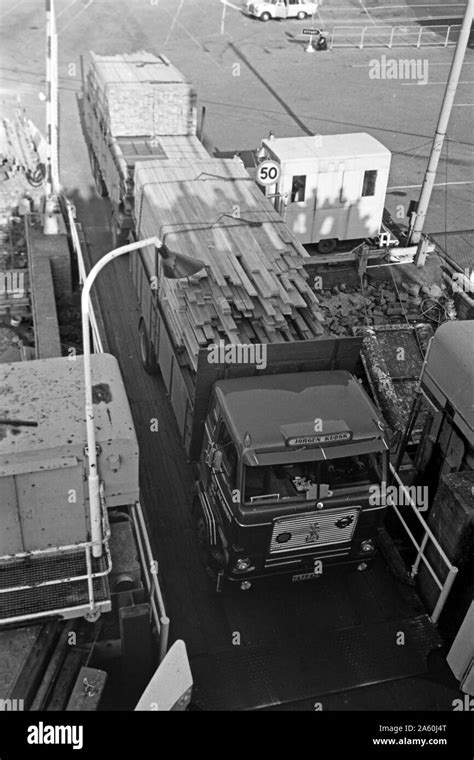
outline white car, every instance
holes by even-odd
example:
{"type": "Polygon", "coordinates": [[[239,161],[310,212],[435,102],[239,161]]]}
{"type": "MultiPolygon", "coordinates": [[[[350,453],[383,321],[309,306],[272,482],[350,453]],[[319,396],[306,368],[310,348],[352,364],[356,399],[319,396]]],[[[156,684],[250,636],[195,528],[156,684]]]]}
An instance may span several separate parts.
{"type": "Polygon", "coordinates": [[[319,2],[312,2],[309,0],[257,0],[247,3],[247,11],[250,15],[260,19],[262,21],[267,21],[271,19],[284,19],[291,18],[304,19],[312,16],[317,12],[318,8],[319,2]]]}

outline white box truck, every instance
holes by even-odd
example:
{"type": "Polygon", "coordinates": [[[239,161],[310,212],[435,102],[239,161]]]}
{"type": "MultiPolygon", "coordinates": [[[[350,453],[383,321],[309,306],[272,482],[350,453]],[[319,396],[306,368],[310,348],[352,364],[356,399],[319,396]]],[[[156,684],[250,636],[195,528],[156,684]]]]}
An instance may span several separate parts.
{"type": "Polygon", "coordinates": [[[294,235],[304,244],[316,244],[320,252],[328,253],[335,249],[338,241],[359,240],[376,237],[380,232],[390,165],[391,153],[384,145],[367,133],[307,136],[284,138],[271,138],[263,140],[258,157],[276,162],[279,166],[276,182],[265,186],[266,195],[273,198],[275,206],[294,235]]]}

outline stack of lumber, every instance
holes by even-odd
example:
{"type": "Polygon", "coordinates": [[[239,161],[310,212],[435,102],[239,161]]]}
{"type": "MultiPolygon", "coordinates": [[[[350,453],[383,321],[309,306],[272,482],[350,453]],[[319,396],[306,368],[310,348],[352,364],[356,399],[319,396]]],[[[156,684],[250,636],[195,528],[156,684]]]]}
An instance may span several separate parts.
{"type": "Polygon", "coordinates": [[[190,84],[186,82],[182,74],[163,56],[157,57],[149,53],[142,51],[128,55],[100,56],[90,52],[90,66],[88,76],[88,90],[100,119],[112,135],[119,137],[146,135],[156,136],[163,135],[183,135],[196,134],[196,115],[195,94],[190,84]]]}
{"type": "MultiPolygon", "coordinates": [[[[176,345],[186,348],[190,365],[196,370],[198,350],[202,347],[221,343],[264,343],[311,339],[323,334],[321,322],[324,318],[318,307],[318,300],[311,288],[303,264],[308,254],[288,230],[269,200],[265,198],[238,160],[209,159],[193,161],[169,160],[138,162],[135,167],[135,215],[138,238],[158,236],[172,252],[181,253],[204,262],[206,268],[187,280],[168,280],[158,271],[158,294],[176,345]]],[[[145,255],[149,273],[155,273],[154,250],[147,250],[145,255]]]]}

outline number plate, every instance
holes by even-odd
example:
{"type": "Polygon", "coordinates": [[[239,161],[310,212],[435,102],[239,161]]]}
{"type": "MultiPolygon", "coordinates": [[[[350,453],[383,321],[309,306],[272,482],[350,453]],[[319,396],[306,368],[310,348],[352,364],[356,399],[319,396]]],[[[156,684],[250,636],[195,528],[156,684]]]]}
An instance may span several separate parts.
{"type": "Polygon", "coordinates": [[[296,574],[292,576],[292,582],[296,582],[315,579],[320,577],[322,573],[307,572],[309,573],[304,573],[296,574]]]}

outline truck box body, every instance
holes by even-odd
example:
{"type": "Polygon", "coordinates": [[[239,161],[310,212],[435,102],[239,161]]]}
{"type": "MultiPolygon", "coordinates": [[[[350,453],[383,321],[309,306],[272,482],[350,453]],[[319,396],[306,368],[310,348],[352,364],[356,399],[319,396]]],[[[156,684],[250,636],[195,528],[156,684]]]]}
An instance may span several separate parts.
{"type": "Polygon", "coordinates": [[[101,484],[102,520],[101,557],[92,556],[85,415],[84,370],[82,357],[61,357],[0,365],[0,505],[0,625],[20,622],[49,615],[71,618],[89,614],[92,606],[106,613],[111,607],[108,579],[111,570],[110,535],[107,508],[128,508],[138,500],[138,447],[130,410],[116,359],[108,354],[93,354],[91,360],[96,440],[98,448],[98,472],[101,484]]]}
{"type": "MultiPolygon", "coordinates": [[[[89,529],[89,513],[86,483],[87,461],[85,454],[85,414],[82,356],[73,361],[63,358],[22,362],[0,365],[0,383],[2,390],[0,418],[37,423],[37,427],[0,425],[0,496],[2,528],[0,532],[0,556],[73,544],[87,540],[89,529]]],[[[99,460],[108,507],[130,504],[138,500],[138,449],[130,411],[116,361],[111,355],[92,356],[97,442],[102,450],[99,460]]]]}
{"type": "Polygon", "coordinates": [[[473,391],[474,369],[474,320],[446,322],[438,328],[432,340],[421,380],[421,386],[435,402],[440,409],[449,409],[454,425],[465,438],[468,445],[474,449],[474,395],[473,391]]]}
{"type": "Polygon", "coordinates": [[[337,135],[320,135],[303,137],[267,139],[262,142],[268,158],[280,164],[281,173],[277,183],[266,188],[268,194],[278,194],[275,203],[292,233],[304,244],[318,243],[325,239],[344,241],[374,237],[380,232],[391,157],[390,151],[369,134],[363,133],[337,135]]]}

